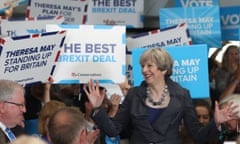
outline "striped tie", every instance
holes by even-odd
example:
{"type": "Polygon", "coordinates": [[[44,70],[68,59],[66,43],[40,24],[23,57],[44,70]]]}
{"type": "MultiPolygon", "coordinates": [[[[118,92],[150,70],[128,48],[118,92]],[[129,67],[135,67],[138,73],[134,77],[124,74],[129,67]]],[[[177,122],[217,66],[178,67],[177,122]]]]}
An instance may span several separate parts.
{"type": "Polygon", "coordinates": [[[9,128],[6,128],[5,131],[7,133],[8,137],[11,142],[15,140],[16,138],[13,133],[9,128]]]}

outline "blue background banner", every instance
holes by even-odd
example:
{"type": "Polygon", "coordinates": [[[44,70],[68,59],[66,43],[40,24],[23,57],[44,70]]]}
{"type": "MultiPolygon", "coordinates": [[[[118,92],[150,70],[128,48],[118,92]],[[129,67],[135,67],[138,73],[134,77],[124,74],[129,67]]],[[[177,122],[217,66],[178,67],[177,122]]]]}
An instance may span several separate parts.
{"type": "MultiPolygon", "coordinates": [[[[174,61],[173,72],[171,78],[185,88],[189,89],[191,94],[192,99],[193,98],[209,98],[209,91],[208,70],[208,58],[207,45],[193,45],[189,46],[170,46],[165,48],[169,53],[172,57],[174,61]]],[[[140,85],[141,81],[142,83],[143,77],[141,71],[141,67],[139,63],[139,60],[141,55],[144,51],[148,49],[149,48],[135,48],[133,49],[132,50],[132,59],[134,67],[133,68],[133,72],[134,86],[140,85]]]]}
{"type": "Polygon", "coordinates": [[[211,6],[218,5],[218,0],[175,0],[175,6],[178,7],[194,7],[207,6],[211,6]]]}
{"type": "Polygon", "coordinates": [[[209,48],[210,47],[221,47],[221,28],[219,12],[219,7],[217,6],[214,6],[210,7],[198,7],[178,8],[164,8],[160,9],[160,15],[159,13],[160,19],[160,28],[164,28],[172,26],[178,24],[182,22],[186,22],[188,26],[191,38],[192,38],[193,44],[207,44],[209,48]]]}
{"type": "Polygon", "coordinates": [[[222,31],[222,39],[225,40],[239,40],[239,29],[238,31],[240,24],[240,7],[238,6],[234,6],[232,7],[222,7],[220,10],[221,19],[222,31]]]}

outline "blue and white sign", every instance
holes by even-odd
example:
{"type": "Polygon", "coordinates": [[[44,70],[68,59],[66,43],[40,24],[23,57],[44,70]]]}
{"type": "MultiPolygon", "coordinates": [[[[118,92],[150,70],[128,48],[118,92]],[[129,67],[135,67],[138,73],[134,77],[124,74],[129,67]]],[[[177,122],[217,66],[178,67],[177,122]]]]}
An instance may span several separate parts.
{"type": "Polygon", "coordinates": [[[102,83],[120,83],[124,81],[126,73],[125,69],[126,53],[125,47],[126,47],[126,26],[118,26],[96,25],[47,25],[47,31],[65,30],[67,31],[66,38],[64,45],[58,60],[58,64],[55,72],[53,78],[55,83],[87,83],[91,79],[98,80],[102,83]]]}
{"type": "Polygon", "coordinates": [[[189,33],[188,27],[186,23],[180,23],[182,24],[174,25],[174,26],[163,29],[159,29],[143,33],[140,33],[127,38],[127,48],[128,52],[131,52],[131,49],[134,48],[145,48],[143,47],[152,48],[158,47],[173,46],[184,45],[188,45],[192,44],[192,40],[189,33]]]}
{"type": "MultiPolygon", "coordinates": [[[[182,86],[190,90],[190,95],[191,93],[192,98],[209,98],[209,89],[208,68],[208,50],[207,45],[192,45],[190,46],[177,46],[165,47],[164,49],[169,52],[174,61],[173,69],[173,73],[171,77],[172,80],[178,83],[182,86]]],[[[133,61],[133,66],[134,64],[133,70],[134,86],[140,85],[143,79],[143,77],[141,73],[141,67],[139,63],[139,61],[141,54],[148,48],[135,48],[132,55],[133,61]]]]}
{"type": "Polygon", "coordinates": [[[28,84],[41,82],[44,83],[50,80],[54,71],[55,66],[58,56],[63,45],[66,33],[65,31],[54,31],[56,32],[45,33],[39,34],[27,35],[15,37],[8,37],[0,39],[0,77],[6,79],[12,80],[24,85],[28,84]]]}
{"type": "Polygon", "coordinates": [[[240,28],[240,6],[233,6],[229,7],[222,7],[220,10],[221,17],[222,31],[222,39],[225,40],[239,40],[239,33],[238,29],[240,28]]]}
{"type": "Polygon", "coordinates": [[[209,6],[218,6],[218,0],[175,0],[175,6],[178,7],[194,7],[209,6]]]}
{"type": "Polygon", "coordinates": [[[86,24],[90,24],[94,25],[98,24],[115,25],[126,25],[126,27],[131,28],[142,28],[143,26],[144,5],[144,1],[142,0],[112,0],[102,1],[90,0],[89,2],[87,16],[87,20],[86,24]]]}
{"type": "Polygon", "coordinates": [[[64,24],[82,24],[86,22],[86,17],[88,2],[88,0],[43,0],[29,0],[29,4],[27,10],[27,17],[37,17],[56,16],[63,16],[64,18],[64,24]]]}
{"type": "Polygon", "coordinates": [[[3,17],[2,16],[0,20],[1,22],[0,26],[1,30],[1,35],[4,36],[8,36],[13,37],[23,35],[31,34],[42,33],[46,32],[46,25],[49,24],[62,24],[64,20],[64,17],[62,16],[54,17],[56,16],[53,16],[49,17],[45,17],[29,18],[19,19],[13,18],[7,19],[3,17]]]}
{"type": "Polygon", "coordinates": [[[4,13],[4,11],[8,9],[10,5],[9,6],[10,2],[12,6],[15,7],[25,4],[29,1],[27,0],[1,0],[0,3],[0,13],[4,13]]]}
{"type": "Polygon", "coordinates": [[[164,8],[160,9],[160,27],[163,28],[169,27],[180,23],[185,22],[187,23],[190,34],[193,44],[207,44],[209,48],[210,47],[221,47],[221,27],[220,20],[219,7],[217,6],[214,6],[210,7],[198,7],[178,8],[164,8]]]}

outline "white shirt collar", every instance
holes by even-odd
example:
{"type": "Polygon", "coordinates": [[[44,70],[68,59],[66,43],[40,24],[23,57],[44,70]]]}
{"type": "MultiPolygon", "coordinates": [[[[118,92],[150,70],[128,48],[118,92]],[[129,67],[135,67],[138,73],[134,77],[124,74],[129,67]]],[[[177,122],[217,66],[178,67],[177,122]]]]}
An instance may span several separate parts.
{"type": "Polygon", "coordinates": [[[0,124],[0,128],[3,129],[1,130],[5,132],[6,127],[1,121],[0,124]]]}

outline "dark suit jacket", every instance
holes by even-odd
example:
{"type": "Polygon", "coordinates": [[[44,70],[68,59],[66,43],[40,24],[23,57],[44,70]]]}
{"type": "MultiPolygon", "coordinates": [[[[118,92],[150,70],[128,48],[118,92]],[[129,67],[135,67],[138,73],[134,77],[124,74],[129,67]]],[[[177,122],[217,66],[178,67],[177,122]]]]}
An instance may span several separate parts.
{"type": "Polygon", "coordinates": [[[1,128],[0,130],[0,144],[6,144],[10,143],[10,141],[3,131],[2,130],[1,128]]]}
{"type": "Polygon", "coordinates": [[[105,111],[101,107],[100,111],[95,114],[93,113],[92,117],[100,129],[104,131],[107,135],[111,136],[115,136],[120,133],[125,126],[130,122],[132,126],[132,131],[130,139],[131,144],[145,144],[149,143],[158,144],[176,144],[180,143],[179,133],[178,129],[182,119],[184,120],[184,123],[187,130],[194,140],[203,141],[217,134],[217,129],[213,120],[204,128],[199,122],[188,90],[185,89],[170,79],[166,80],[170,94],[171,99],[169,104],[167,108],[163,111],[153,123],[149,123],[148,118],[147,107],[145,103],[146,95],[146,89],[147,85],[144,81],[140,86],[130,89],[120,109],[115,118],[111,121],[108,117],[105,111]]]}

